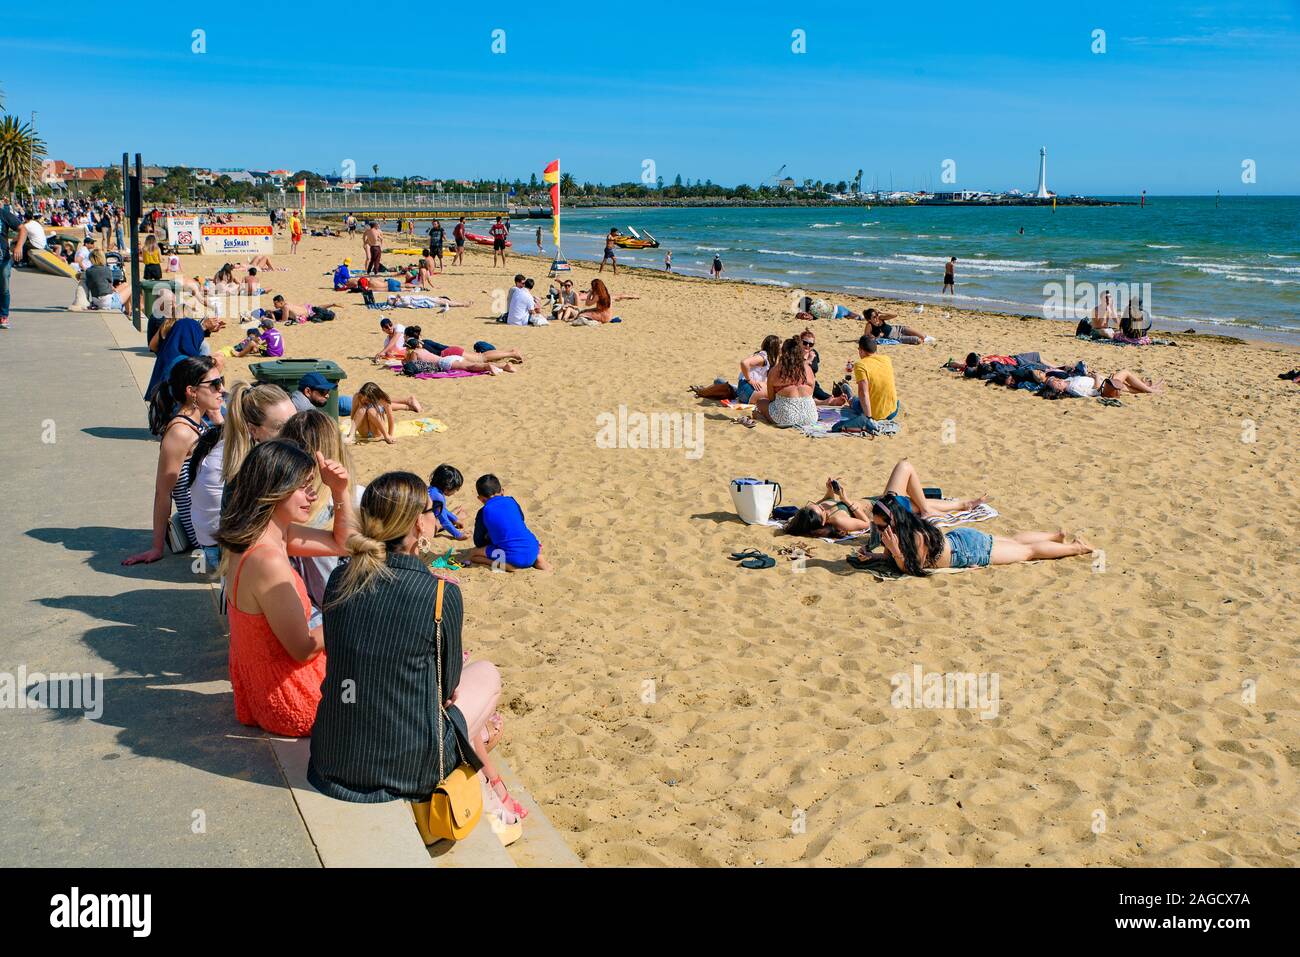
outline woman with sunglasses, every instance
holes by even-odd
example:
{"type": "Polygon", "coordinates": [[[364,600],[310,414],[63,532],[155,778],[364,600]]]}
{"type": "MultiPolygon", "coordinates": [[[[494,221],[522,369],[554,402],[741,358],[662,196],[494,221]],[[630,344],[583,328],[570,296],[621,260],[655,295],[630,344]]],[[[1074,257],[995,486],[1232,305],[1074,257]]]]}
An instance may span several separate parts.
{"type": "Polygon", "coordinates": [[[173,500],[190,546],[196,541],[190,513],[190,471],[193,448],[205,432],[222,424],[223,379],[212,356],[198,356],[183,359],[174,365],[169,376],[154,392],[150,409],[150,422],[161,435],[152,520],[153,536],[150,549],[127,557],[121,564],[153,563],[163,557],[173,500]]]}
{"type": "MultiPolygon", "coordinates": [[[[959,527],[945,533],[900,505],[898,499],[892,497],[873,503],[870,522],[879,530],[883,549],[900,571],[923,578],[931,568],[949,568],[958,569],[1072,557],[1091,553],[1095,548],[1078,536],[1067,542],[1065,532],[1021,532],[1009,537],[991,535],[970,527],[959,527]]],[[[855,555],[859,561],[870,561],[880,556],[865,547],[855,555]]]]}
{"type": "MultiPolygon", "coordinates": [[[[785,534],[807,537],[841,537],[871,528],[870,513],[876,500],[872,498],[853,500],[848,497],[841,478],[827,479],[825,496],[819,501],[806,504],[782,527],[785,534]]],[[[966,500],[926,498],[915,468],[906,458],[896,464],[889,477],[882,498],[894,498],[901,507],[925,519],[972,509],[988,500],[986,496],[966,500]]]]}
{"type": "Polygon", "coordinates": [[[815,333],[807,326],[800,335],[800,341],[804,349],[805,355],[814,375],[814,385],[813,398],[818,406],[841,406],[849,403],[846,395],[832,395],[824,390],[815,378],[819,371],[820,357],[815,347],[816,343],[815,333]]]}
{"type": "Polygon", "coordinates": [[[311,734],[325,673],[323,628],[310,626],[312,605],[304,583],[290,562],[290,556],[313,557],[347,555],[346,542],[356,529],[348,472],[342,465],[316,452],[314,457],[292,441],[277,439],[259,444],[250,451],[225,496],[218,542],[223,549],[222,570],[228,577],[229,667],[237,718],[242,724],[257,726],[273,734],[297,737],[311,734]],[[309,527],[318,488],[318,479],[330,492],[335,515],[330,529],[309,527]]]}

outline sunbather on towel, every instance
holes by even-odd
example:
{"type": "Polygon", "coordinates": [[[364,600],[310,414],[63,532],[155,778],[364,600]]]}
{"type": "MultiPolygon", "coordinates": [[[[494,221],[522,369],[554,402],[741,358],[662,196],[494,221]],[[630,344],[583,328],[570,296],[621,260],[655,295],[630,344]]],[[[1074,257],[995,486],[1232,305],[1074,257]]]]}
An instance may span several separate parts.
{"type": "Polygon", "coordinates": [[[1114,398],[1123,394],[1151,394],[1163,392],[1165,388],[1164,380],[1156,381],[1144,380],[1129,370],[1121,370],[1108,376],[1097,374],[1046,379],[1040,394],[1048,398],[1082,397],[1089,398],[1093,397],[1114,398]]]}
{"type": "Polygon", "coordinates": [[[462,347],[447,347],[438,355],[425,348],[420,338],[412,337],[406,340],[405,362],[424,362],[436,367],[436,371],[447,372],[459,370],[497,375],[500,371],[514,372],[513,364],[524,362],[524,357],[516,350],[491,350],[475,354],[477,358],[467,358],[462,347]]]}
{"type": "MultiPolygon", "coordinates": [[[[827,479],[825,496],[821,500],[807,503],[782,527],[785,534],[807,537],[839,537],[869,529],[873,499],[850,500],[839,478],[827,479]]],[[[904,459],[896,464],[889,477],[882,497],[897,499],[901,507],[924,518],[970,510],[987,501],[987,496],[964,500],[926,498],[916,470],[909,460],[904,459]]]]}
{"type": "Polygon", "coordinates": [[[861,562],[888,557],[899,570],[911,575],[925,577],[931,568],[949,568],[958,569],[1072,557],[1091,553],[1095,549],[1078,535],[1068,542],[1065,532],[1022,532],[1010,537],[994,536],[976,529],[965,527],[943,532],[902,505],[899,498],[885,498],[873,504],[869,517],[871,522],[879,531],[884,554],[861,548],[854,557],[861,562]]]}

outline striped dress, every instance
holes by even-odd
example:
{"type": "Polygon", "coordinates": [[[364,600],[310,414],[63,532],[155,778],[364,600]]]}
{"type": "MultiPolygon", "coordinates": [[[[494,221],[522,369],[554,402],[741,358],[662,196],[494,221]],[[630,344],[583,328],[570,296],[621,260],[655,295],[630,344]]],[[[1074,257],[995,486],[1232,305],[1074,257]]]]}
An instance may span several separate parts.
{"type": "MultiPolygon", "coordinates": [[[[387,564],[393,576],[331,608],[346,565],[341,565],[331,576],[325,595],[324,632],[327,666],[312,736],[308,779],[320,792],[340,800],[375,804],[398,799],[426,801],[439,780],[438,737],[443,739],[445,774],[461,763],[462,757],[477,770],[481,765],[469,743],[464,717],[455,705],[447,709],[449,721],[443,722],[439,708],[434,639],[437,580],[416,556],[389,553],[387,564]]],[[[463,664],[461,639],[463,604],[459,586],[445,583],[442,626],[442,698],[449,698],[459,683],[463,664]]]]}

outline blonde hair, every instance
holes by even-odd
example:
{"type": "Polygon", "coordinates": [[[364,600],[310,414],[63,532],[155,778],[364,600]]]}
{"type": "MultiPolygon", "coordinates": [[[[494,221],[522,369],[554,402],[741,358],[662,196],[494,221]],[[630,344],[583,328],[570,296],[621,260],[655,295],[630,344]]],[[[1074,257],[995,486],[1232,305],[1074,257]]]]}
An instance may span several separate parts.
{"type": "Polygon", "coordinates": [[[254,444],[250,428],[264,424],[268,410],[278,403],[289,401],[289,396],[280,386],[272,384],[260,384],[252,386],[242,381],[234,384],[229,391],[223,437],[224,441],[222,468],[223,479],[228,483],[235,478],[254,444]]]}
{"type": "Polygon", "coordinates": [[[393,574],[387,565],[388,556],[397,550],[430,503],[427,485],[412,472],[388,472],[379,476],[368,485],[362,497],[358,519],[359,531],[349,537],[347,545],[351,558],[342,571],[340,585],[325,607],[335,607],[372,588],[377,582],[390,580],[393,574]]]}
{"type": "Polygon", "coordinates": [[[106,265],[106,257],[104,251],[96,248],[91,254],[91,261],[93,266],[102,266],[106,265]]]}
{"type": "MultiPolygon", "coordinates": [[[[298,412],[287,421],[279,437],[296,443],[312,455],[319,451],[325,458],[339,462],[349,475],[349,482],[345,495],[355,495],[354,470],[348,448],[343,442],[340,430],[334,419],[315,408],[298,412]]],[[[332,503],[332,494],[325,491],[324,483],[317,475],[317,497],[309,522],[313,526],[318,525],[322,517],[332,503]]]]}

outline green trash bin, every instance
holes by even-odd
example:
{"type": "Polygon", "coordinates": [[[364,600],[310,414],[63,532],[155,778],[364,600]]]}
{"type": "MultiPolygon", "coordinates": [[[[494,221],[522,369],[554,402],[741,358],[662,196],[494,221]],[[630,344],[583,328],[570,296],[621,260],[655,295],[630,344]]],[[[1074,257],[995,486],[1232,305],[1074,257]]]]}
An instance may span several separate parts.
{"type": "Polygon", "coordinates": [[[182,290],[179,282],[175,280],[146,280],[142,279],[140,283],[143,296],[142,305],[142,315],[146,322],[147,339],[152,339],[154,333],[165,321],[165,316],[154,316],[154,305],[157,295],[157,290],[163,287],[170,287],[175,295],[179,298],[182,290]]]}
{"type": "Polygon", "coordinates": [[[249,368],[257,382],[278,385],[290,394],[295,391],[302,376],[312,372],[319,373],[335,385],[328,402],[321,410],[337,420],[338,416],[338,383],[347,376],[334,361],[311,358],[294,358],[252,363],[249,368]]]}

